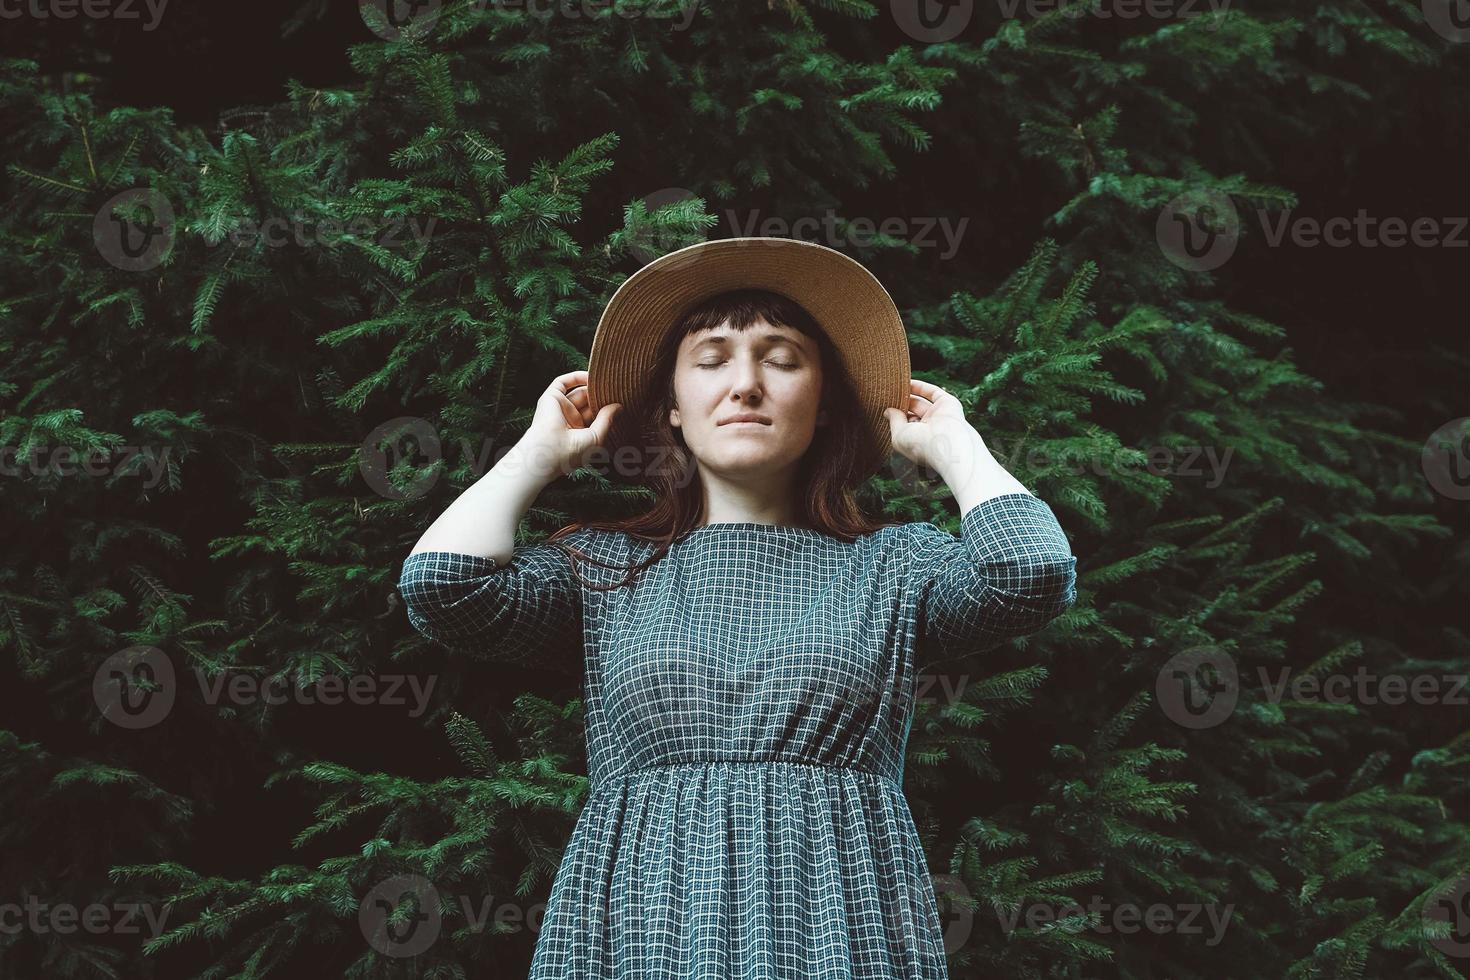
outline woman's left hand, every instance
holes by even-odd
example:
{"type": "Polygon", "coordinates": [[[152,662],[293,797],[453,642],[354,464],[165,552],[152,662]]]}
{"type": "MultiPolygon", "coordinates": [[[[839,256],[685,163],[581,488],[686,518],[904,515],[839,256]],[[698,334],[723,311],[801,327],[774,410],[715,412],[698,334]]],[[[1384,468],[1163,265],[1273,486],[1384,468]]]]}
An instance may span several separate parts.
{"type": "Polygon", "coordinates": [[[898,452],[918,465],[941,471],[943,462],[954,457],[957,450],[972,442],[984,443],[977,431],[967,422],[961,402],[953,395],[936,385],[911,378],[907,412],[892,408],[885,409],[885,416],[889,420],[892,446],[898,452]]]}

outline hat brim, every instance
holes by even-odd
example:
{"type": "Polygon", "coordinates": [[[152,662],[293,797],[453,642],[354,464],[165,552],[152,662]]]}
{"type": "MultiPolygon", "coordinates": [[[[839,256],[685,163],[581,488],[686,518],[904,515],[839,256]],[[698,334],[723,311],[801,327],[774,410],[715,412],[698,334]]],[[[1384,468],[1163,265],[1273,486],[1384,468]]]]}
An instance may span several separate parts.
{"type": "Polygon", "coordinates": [[[682,313],[702,300],[729,290],[749,288],[772,290],[798,303],[813,316],[831,340],[855,389],[870,437],[867,456],[855,464],[862,479],[875,472],[892,450],[886,408],[907,409],[911,374],[907,336],[897,306],[879,281],[861,263],[831,248],[797,239],[749,237],[714,240],[688,246],[654,259],[621,284],[603,311],[593,340],[588,369],[588,394],[592,413],[613,402],[623,405],[605,446],[610,453],[639,439],[635,422],[655,393],[650,390],[657,350],[682,313]]]}

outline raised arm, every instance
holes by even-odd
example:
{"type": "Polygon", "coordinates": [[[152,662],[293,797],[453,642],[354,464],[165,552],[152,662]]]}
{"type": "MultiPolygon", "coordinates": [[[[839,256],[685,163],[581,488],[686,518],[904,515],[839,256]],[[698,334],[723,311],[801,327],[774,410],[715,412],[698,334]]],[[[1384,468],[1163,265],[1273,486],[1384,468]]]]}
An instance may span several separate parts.
{"type": "Polygon", "coordinates": [[[590,413],[586,371],[576,371],[557,376],[538,398],[532,423],[523,437],[484,476],[457,498],[423,534],[411,552],[446,551],[494,558],[499,566],[507,563],[512,555],[516,530],[525,511],[547,485],[581,465],[588,453],[606,438],[619,404],[606,405],[594,418],[590,413]]]}
{"type": "Polygon", "coordinates": [[[914,378],[906,411],[887,409],[894,448],[904,455],[939,472],[960,506],[962,530],[959,538],[925,521],[911,525],[908,584],[915,604],[916,658],[922,661],[945,659],[993,647],[1006,639],[1038,631],[1075,602],[1076,560],[1052,510],[999,464],[975,429],[966,421],[960,401],[938,386],[914,378]]]}
{"type": "Polygon", "coordinates": [[[549,483],[580,465],[587,452],[606,437],[616,406],[606,406],[595,418],[589,412],[585,370],[557,376],[538,399],[535,416],[525,436],[484,476],[459,496],[423,534],[403,564],[398,585],[411,625],[425,636],[457,649],[511,659],[524,659],[550,646],[574,641],[580,614],[580,590],[572,574],[569,557],[554,544],[515,548],[516,527],[532,502],[549,483]]]}
{"type": "Polygon", "coordinates": [[[910,585],[914,594],[916,625],[916,660],[922,664],[986,650],[1007,639],[1039,631],[1076,602],[1076,562],[1066,538],[1049,506],[1029,493],[1010,492],[983,500],[963,515],[960,538],[929,523],[912,524],[910,585]]]}
{"type": "Polygon", "coordinates": [[[574,580],[567,555],[554,545],[540,544],[516,549],[505,567],[490,558],[448,551],[415,551],[405,560],[398,585],[411,625],[425,636],[463,653],[523,663],[543,654],[575,649],[581,618],[580,589],[574,580]]]}

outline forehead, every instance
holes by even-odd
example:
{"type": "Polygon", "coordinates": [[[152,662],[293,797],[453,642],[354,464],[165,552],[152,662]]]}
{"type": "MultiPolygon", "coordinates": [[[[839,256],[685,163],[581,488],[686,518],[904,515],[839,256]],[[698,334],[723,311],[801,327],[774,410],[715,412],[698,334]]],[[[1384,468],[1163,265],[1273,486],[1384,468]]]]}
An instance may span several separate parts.
{"type": "Polygon", "coordinates": [[[679,349],[685,350],[706,342],[730,344],[742,342],[757,343],[785,339],[802,348],[813,347],[813,340],[794,328],[782,325],[773,325],[763,317],[757,316],[752,322],[742,327],[734,326],[729,318],[717,325],[693,331],[683,337],[679,349]]]}

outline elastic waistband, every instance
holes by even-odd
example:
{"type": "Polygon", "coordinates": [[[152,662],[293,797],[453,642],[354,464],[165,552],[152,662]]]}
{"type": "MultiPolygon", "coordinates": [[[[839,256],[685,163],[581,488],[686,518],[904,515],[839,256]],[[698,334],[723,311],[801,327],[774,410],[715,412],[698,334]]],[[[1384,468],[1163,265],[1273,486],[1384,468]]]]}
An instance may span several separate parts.
{"type": "Polygon", "coordinates": [[[691,770],[719,768],[744,768],[760,767],[805,770],[821,774],[840,774],[883,784],[901,793],[901,784],[893,778],[880,772],[848,766],[791,760],[737,759],[712,760],[657,764],[627,769],[600,778],[593,783],[593,794],[638,776],[676,770],[691,770]]]}

